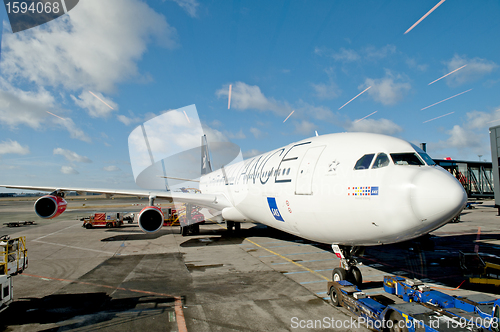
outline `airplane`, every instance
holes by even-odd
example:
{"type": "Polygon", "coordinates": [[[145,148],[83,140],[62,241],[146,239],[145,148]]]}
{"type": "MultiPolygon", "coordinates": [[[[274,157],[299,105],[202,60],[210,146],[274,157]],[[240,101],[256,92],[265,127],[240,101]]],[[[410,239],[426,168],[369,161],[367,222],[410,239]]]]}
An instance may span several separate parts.
{"type": "MultiPolygon", "coordinates": [[[[52,192],[36,200],[34,205],[35,213],[42,218],[55,218],[65,211],[66,205],[64,194],[69,191],[103,193],[109,197],[117,194],[149,198],[149,205],[139,213],[138,223],[143,232],[154,233],[161,229],[164,220],[162,210],[153,204],[156,198],[198,205],[206,208],[221,220],[226,220],[227,230],[239,229],[241,222],[259,223],[312,241],[331,245],[334,252],[341,261],[341,266],[332,270],[332,280],[350,280],[358,285],[362,283],[362,276],[355,257],[364,247],[401,242],[422,236],[442,226],[460,214],[467,201],[467,196],[460,182],[448,172],[433,162],[429,155],[415,145],[398,138],[379,134],[351,132],[329,134],[308,138],[271,151],[213,171],[210,167],[199,179],[199,187],[202,193],[182,193],[166,191],[134,190],[116,190],[81,188],[2,185],[2,187],[52,192]]],[[[208,149],[202,149],[202,162],[209,162],[208,149]]],[[[202,170],[208,166],[202,164],[202,170]]]]}

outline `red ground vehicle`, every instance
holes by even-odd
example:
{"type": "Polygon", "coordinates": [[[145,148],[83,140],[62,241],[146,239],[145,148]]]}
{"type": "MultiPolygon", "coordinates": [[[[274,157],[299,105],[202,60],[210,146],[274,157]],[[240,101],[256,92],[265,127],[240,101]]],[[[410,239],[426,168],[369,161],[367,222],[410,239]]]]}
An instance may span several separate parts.
{"type": "Polygon", "coordinates": [[[109,228],[120,227],[123,223],[123,213],[117,212],[105,212],[101,213],[96,213],[92,214],[89,218],[83,218],[84,224],[81,226],[87,228],[85,229],[90,229],[94,227],[104,227],[109,228]]]}

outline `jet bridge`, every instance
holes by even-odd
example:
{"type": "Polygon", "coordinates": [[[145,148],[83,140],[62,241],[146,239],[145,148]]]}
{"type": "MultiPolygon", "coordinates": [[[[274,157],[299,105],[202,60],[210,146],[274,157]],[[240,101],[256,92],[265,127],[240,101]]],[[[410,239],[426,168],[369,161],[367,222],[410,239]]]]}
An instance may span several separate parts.
{"type": "Polygon", "coordinates": [[[463,161],[439,159],[433,159],[437,164],[447,170],[457,178],[463,186],[467,194],[468,198],[494,198],[494,187],[493,183],[494,177],[492,169],[492,162],[476,161],[463,161]]]}

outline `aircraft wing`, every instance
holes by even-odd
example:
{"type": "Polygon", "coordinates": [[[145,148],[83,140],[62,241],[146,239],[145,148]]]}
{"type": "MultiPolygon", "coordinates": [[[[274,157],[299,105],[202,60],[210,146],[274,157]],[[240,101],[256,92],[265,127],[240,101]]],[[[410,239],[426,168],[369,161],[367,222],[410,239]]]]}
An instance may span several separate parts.
{"type": "Polygon", "coordinates": [[[222,194],[183,193],[139,189],[135,190],[116,190],[92,188],[58,187],[23,186],[7,185],[0,185],[0,187],[28,190],[43,191],[52,192],[56,190],[66,192],[71,191],[75,191],[78,193],[85,193],[85,192],[105,194],[110,197],[114,195],[122,195],[138,197],[154,197],[172,202],[173,201],[181,203],[191,203],[200,206],[220,211],[227,207],[232,207],[232,205],[226,197],[222,194]]]}

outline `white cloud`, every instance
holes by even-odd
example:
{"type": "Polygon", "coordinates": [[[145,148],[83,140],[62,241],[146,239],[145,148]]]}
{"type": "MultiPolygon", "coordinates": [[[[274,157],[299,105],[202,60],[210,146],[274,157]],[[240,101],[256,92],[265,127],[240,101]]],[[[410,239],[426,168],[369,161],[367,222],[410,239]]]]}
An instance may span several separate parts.
{"type": "Polygon", "coordinates": [[[392,135],[402,131],[401,127],[390,120],[386,119],[365,119],[355,122],[350,122],[343,126],[347,131],[354,132],[365,132],[392,135]]]}
{"type": "Polygon", "coordinates": [[[157,13],[142,1],[134,0],[86,0],[79,3],[78,7],[62,17],[40,26],[14,34],[4,32],[2,43],[2,60],[0,67],[4,75],[11,79],[21,78],[41,86],[63,87],[70,90],[87,89],[109,92],[114,89],[115,84],[137,76],[138,72],[136,63],[143,55],[152,36],[161,44],[171,48],[176,46],[176,30],[170,27],[163,16],[157,13]]]}
{"type": "Polygon", "coordinates": [[[119,167],[113,165],[109,166],[103,167],[103,170],[109,172],[114,172],[121,171],[121,169],[119,167]]]}
{"type": "Polygon", "coordinates": [[[497,109],[490,112],[484,112],[475,110],[467,113],[465,121],[462,125],[454,125],[451,130],[446,131],[448,138],[444,140],[434,143],[436,149],[440,150],[452,148],[456,149],[462,153],[470,156],[489,153],[489,137],[487,129],[492,126],[500,124],[500,109],[497,109]]]}
{"type": "Polygon", "coordinates": [[[217,127],[218,128],[222,126],[223,125],[222,122],[216,119],[214,120],[209,124],[213,127],[217,127]]]}
{"type": "Polygon", "coordinates": [[[405,61],[408,66],[413,69],[416,69],[422,72],[424,72],[428,69],[428,65],[426,64],[418,64],[416,60],[413,58],[407,58],[405,61]]]}
{"type": "Polygon", "coordinates": [[[296,116],[302,118],[311,119],[311,118],[323,121],[328,121],[333,123],[338,120],[338,114],[333,113],[328,107],[322,106],[315,106],[301,100],[299,100],[296,105],[295,111],[291,118],[296,116]]]}
{"type": "Polygon", "coordinates": [[[53,154],[56,155],[61,155],[65,157],[68,161],[73,162],[88,163],[92,163],[92,160],[91,160],[87,157],[79,155],[75,152],[68,150],[60,148],[57,148],[53,150],[53,154]]]}
{"type": "Polygon", "coordinates": [[[331,56],[333,59],[337,61],[350,62],[359,60],[361,58],[359,54],[355,51],[351,49],[349,49],[341,48],[339,52],[337,53],[332,53],[331,56]]]}
{"type": "MultiPolygon", "coordinates": [[[[277,101],[273,98],[268,98],[263,94],[258,86],[251,86],[242,82],[236,82],[233,86],[232,90],[231,107],[240,110],[270,111],[284,119],[294,110],[291,120],[295,118],[308,119],[314,119],[333,122],[336,121],[336,116],[331,110],[323,106],[315,106],[301,100],[297,101],[293,108],[287,101],[281,102],[277,101]]],[[[228,97],[228,85],[216,91],[216,95],[219,97],[228,97]]]]}
{"type": "Polygon", "coordinates": [[[323,99],[330,99],[337,98],[340,94],[340,90],[337,85],[332,81],[331,80],[329,84],[322,83],[316,84],[311,84],[314,89],[316,93],[316,96],[323,99]]]}
{"type": "Polygon", "coordinates": [[[61,169],[61,173],[66,174],[79,174],[79,172],[77,170],[70,166],[62,166],[61,169]]]}
{"type": "Polygon", "coordinates": [[[396,51],[396,46],[392,45],[389,44],[385,46],[378,49],[377,48],[373,46],[369,46],[364,49],[365,57],[365,59],[370,60],[379,60],[385,58],[391,54],[394,54],[396,51]]]}
{"type": "Polygon", "coordinates": [[[60,119],[57,118],[53,121],[57,124],[63,127],[70,133],[70,137],[76,139],[90,143],[91,141],[90,137],[87,136],[84,131],[78,128],[72,119],[68,118],[60,119]]]}
{"type": "Polygon", "coordinates": [[[52,95],[43,89],[41,89],[37,92],[20,90],[14,87],[4,80],[0,78],[0,122],[11,127],[15,127],[21,124],[36,129],[40,128],[41,123],[49,116],[47,111],[53,111],[54,105],[54,99],[52,95]]]}
{"type": "Polygon", "coordinates": [[[480,130],[485,129],[494,125],[495,120],[500,120],[500,108],[490,113],[482,112],[474,110],[466,114],[467,118],[467,126],[472,129],[476,129],[480,130]]]}
{"type": "Polygon", "coordinates": [[[396,46],[389,44],[380,48],[372,46],[368,46],[358,51],[351,49],[345,49],[342,46],[338,52],[333,51],[322,48],[315,48],[315,54],[322,56],[327,56],[332,58],[336,61],[347,63],[352,62],[363,60],[374,61],[382,59],[387,57],[392,54],[396,53],[396,46]]]}
{"type": "Polygon", "coordinates": [[[263,133],[258,128],[252,127],[248,130],[254,135],[254,137],[257,139],[261,138],[263,135],[263,133]]]}
{"type": "Polygon", "coordinates": [[[464,65],[468,65],[455,73],[449,75],[446,79],[448,85],[452,87],[458,86],[467,82],[473,81],[479,79],[484,76],[491,73],[499,67],[495,62],[484,59],[477,57],[469,60],[466,56],[462,56],[455,54],[453,58],[444,63],[447,67],[444,74],[448,73],[464,65]]]}
{"type": "MultiPolygon", "coordinates": [[[[291,111],[291,107],[285,103],[278,102],[272,98],[268,98],[263,94],[258,86],[252,86],[242,82],[237,82],[232,85],[231,102],[231,108],[242,110],[253,109],[263,111],[271,111],[280,115],[288,115],[291,111]]],[[[216,95],[220,98],[223,97],[228,98],[229,90],[229,85],[227,85],[216,91],[216,95]]]]}
{"type": "Polygon", "coordinates": [[[411,85],[403,75],[393,75],[390,71],[386,71],[385,77],[378,79],[366,78],[364,84],[358,87],[360,90],[372,86],[367,92],[374,100],[383,104],[384,105],[392,105],[396,103],[404,97],[407,92],[411,89],[411,85]]]}
{"type": "Polygon", "coordinates": [[[243,158],[246,158],[244,159],[250,158],[261,154],[264,153],[256,149],[251,149],[251,150],[243,152],[243,158]]]}
{"type": "Polygon", "coordinates": [[[131,125],[132,124],[140,121],[140,119],[138,118],[130,118],[124,115],[117,115],[117,119],[121,122],[127,126],[131,125]]]}
{"type": "Polygon", "coordinates": [[[448,147],[452,147],[461,149],[468,148],[477,148],[482,146],[481,138],[479,136],[471,131],[464,128],[458,125],[456,125],[446,133],[450,136],[445,143],[448,147]]]}
{"type": "Polygon", "coordinates": [[[294,121],[295,129],[295,133],[301,134],[304,135],[313,136],[314,134],[314,130],[317,126],[314,123],[304,120],[300,122],[296,121],[294,121]]]}
{"type": "Polygon", "coordinates": [[[196,0],[172,0],[175,2],[184,10],[188,13],[188,15],[192,17],[196,17],[197,15],[196,11],[199,4],[196,0]]]}
{"type": "MultiPolygon", "coordinates": [[[[145,122],[157,116],[157,114],[150,112],[146,113],[143,117],[135,116],[133,112],[129,111],[129,117],[128,117],[124,115],[117,115],[117,119],[125,125],[127,126],[138,123],[145,122]]],[[[169,111],[162,111],[161,114],[162,114],[169,111]]]]}
{"type": "Polygon", "coordinates": [[[210,142],[228,142],[229,140],[227,136],[225,135],[220,131],[211,127],[205,123],[202,122],[202,128],[204,133],[207,137],[207,139],[210,145],[210,142]]]}
{"type": "Polygon", "coordinates": [[[16,141],[8,140],[10,141],[4,141],[0,143],[0,155],[7,154],[16,154],[25,155],[30,153],[29,147],[27,146],[23,146],[16,141]]]}
{"type": "Polygon", "coordinates": [[[100,117],[107,117],[114,111],[118,110],[118,105],[114,102],[108,98],[104,97],[101,93],[94,93],[98,98],[94,96],[88,91],[84,91],[77,97],[71,95],[71,97],[77,106],[87,110],[90,116],[95,118],[100,117]],[[100,98],[101,100],[97,99],[100,98]]]}
{"type": "Polygon", "coordinates": [[[37,92],[31,91],[24,91],[13,86],[8,82],[0,77],[0,122],[9,126],[15,128],[19,125],[25,125],[35,129],[43,130],[51,124],[54,124],[67,130],[72,138],[79,139],[83,141],[90,142],[90,138],[81,130],[75,124],[72,119],[67,117],[63,118],[55,113],[61,114],[64,111],[56,109],[55,101],[52,95],[41,87],[37,92]],[[55,116],[48,113],[49,112],[58,116],[55,116]]]}
{"type": "Polygon", "coordinates": [[[227,131],[224,132],[226,137],[227,136],[230,139],[245,139],[246,137],[246,135],[244,134],[242,129],[241,129],[236,133],[234,133],[227,131]]]}

